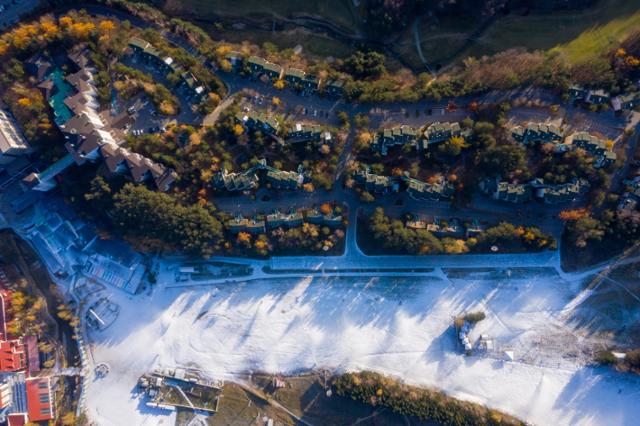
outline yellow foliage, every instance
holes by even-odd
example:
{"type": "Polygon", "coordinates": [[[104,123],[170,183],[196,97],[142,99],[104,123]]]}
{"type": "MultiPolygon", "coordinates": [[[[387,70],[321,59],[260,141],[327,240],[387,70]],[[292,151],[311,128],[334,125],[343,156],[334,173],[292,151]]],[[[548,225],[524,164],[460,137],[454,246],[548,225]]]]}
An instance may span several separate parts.
{"type": "Polygon", "coordinates": [[[232,49],[230,45],[221,45],[216,48],[216,54],[222,57],[229,53],[232,49]]]}
{"type": "Polygon", "coordinates": [[[60,30],[56,23],[50,20],[41,20],[40,27],[44,38],[50,40],[56,38],[60,34],[60,30]]]}
{"type": "Polygon", "coordinates": [[[80,39],[87,39],[91,32],[95,30],[95,25],[91,22],[78,22],[71,25],[68,29],[69,33],[74,37],[80,39]]]}
{"type": "Polygon", "coordinates": [[[116,27],[113,21],[109,20],[104,20],[99,23],[99,28],[101,32],[106,33],[113,31],[116,27]]]}
{"type": "Polygon", "coordinates": [[[65,27],[69,27],[73,22],[73,20],[71,17],[67,16],[62,16],[64,17],[59,18],[59,24],[65,27]]]}
{"type": "Polygon", "coordinates": [[[267,246],[267,242],[262,240],[257,240],[255,243],[255,247],[258,249],[265,249],[267,246]]]}
{"type": "Polygon", "coordinates": [[[27,108],[31,106],[32,104],[32,103],[31,99],[25,97],[18,99],[18,104],[23,107],[27,108]]]}
{"type": "Polygon", "coordinates": [[[281,99],[277,97],[274,96],[272,99],[272,103],[274,106],[278,106],[281,105],[281,99]]]}
{"type": "Polygon", "coordinates": [[[214,105],[218,105],[221,101],[221,98],[219,94],[215,92],[210,92],[209,95],[209,99],[214,105]]]}
{"type": "MultiPolygon", "coordinates": [[[[284,89],[285,85],[285,84],[284,80],[280,79],[279,79],[274,82],[274,87],[279,90],[280,90],[284,89]]],[[[276,99],[275,97],[274,99],[276,99]]]]}
{"type": "Polygon", "coordinates": [[[445,252],[449,254],[457,254],[468,253],[469,249],[465,241],[461,239],[448,239],[448,238],[443,241],[444,245],[445,252]]]}
{"type": "Polygon", "coordinates": [[[606,142],[606,148],[609,150],[611,150],[614,145],[614,141],[610,139],[607,139],[606,142]]]}
{"type": "Polygon", "coordinates": [[[243,135],[244,129],[240,124],[235,124],[233,130],[234,128],[234,134],[237,136],[243,135]]]}
{"type": "Polygon", "coordinates": [[[618,48],[616,51],[615,56],[618,57],[624,57],[626,54],[626,50],[623,48],[618,48]]]}
{"type": "Polygon", "coordinates": [[[226,72],[230,72],[232,69],[232,65],[230,61],[226,59],[222,59],[221,61],[220,59],[219,65],[222,71],[226,72]]]}
{"type": "Polygon", "coordinates": [[[630,66],[636,67],[640,65],[640,59],[634,56],[629,55],[631,56],[626,57],[625,62],[630,66]]]}
{"type": "Polygon", "coordinates": [[[309,182],[310,183],[305,183],[303,186],[303,190],[307,192],[313,192],[315,189],[313,185],[313,183],[309,182]]]}
{"type": "Polygon", "coordinates": [[[189,137],[189,141],[191,145],[195,145],[196,146],[201,144],[201,138],[199,134],[194,132],[189,137]]]}
{"type": "Polygon", "coordinates": [[[449,141],[451,144],[462,149],[467,147],[469,146],[466,142],[464,138],[460,136],[453,136],[449,141]]]}

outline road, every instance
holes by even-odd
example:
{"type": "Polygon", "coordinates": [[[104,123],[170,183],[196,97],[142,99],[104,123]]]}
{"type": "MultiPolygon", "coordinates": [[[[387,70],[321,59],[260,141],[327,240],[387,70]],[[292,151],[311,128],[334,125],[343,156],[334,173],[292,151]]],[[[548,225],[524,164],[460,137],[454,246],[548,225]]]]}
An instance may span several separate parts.
{"type": "MultiPolygon", "coordinates": [[[[485,197],[476,197],[470,206],[458,207],[442,202],[419,202],[401,194],[379,199],[370,204],[362,204],[354,192],[336,185],[331,191],[280,193],[259,191],[255,200],[242,196],[216,198],[215,202],[222,210],[240,213],[249,216],[278,209],[306,207],[328,201],[334,201],[348,207],[350,218],[347,234],[347,247],[343,256],[330,258],[313,256],[276,258],[258,268],[267,267],[272,271],[303,267],[310,270],[331,270],[361,268],[363,264],[375,268],[411,269],[428,267],[459,266],[476,267],[489,264],[497,267],[536,266],[545,265],[559,267],[558,252],[521,255],[391,256],[366,256],[359,250],[355,241],[356,212],[360,211],[366,216],[377,206],[385,206],[390,214],[398,216],[405,212],[446,217],[475,218],[492,222],[506,220],[527,225],[537,225],[559,239],[563,225],[554,217],[561,208],[532,203],[526,206],[498,203],[485,197]]],[[[427,121],[457,121],[469,114],[463,107],[447,113],[444,107],[450,100],[423,100],[415,103],[399,102],[378,104],[348,103],[315,95],[301,96],[291,90],[279,90],[270,85],[234,74],[214,71],[230,91],[224,105],[236,94],[243,92],[255,93],[266,99],[277,96],[289,111],[295,111],[297,106],[304,106],[308,111],[317,110],[320,114],[314,114],[313,121],[334,125],[338,124],[337,112],[345,111],[351,121],[351,130],[338,169],[338,177],[351,153],[351,146],[355,135],[353,121],[357,114],[369,115],[371,128],[376,128],[386,120],[421,126],[427,121]],[[427,117],[424,111],[432,110],[434,115],[427,117]]],[[[453,99],[457,105],[464,106],[473,101],[483,104],[493,104],[508,100],[535,100],[538,104],[549,105],[557,102],[557,98],[547,90],[532,88],[524,90],[495,91],[476,96],[453,99]]],[[[566,106],[566,117],[583,117],[590,123],[601,123],[602,128],[609,130],[626,126],[626,121],[609,113],[596,114],[566,106]]],[[[123,12],[100,6],[86,5],[85,9],[92,14],[128,19],[134,25],[144,28],[151,25],[123,12]]],[[[203,60],[186,41],[175,35],[162,31],[171,42],[186,49],[199,60],[203,60]]],[[[513,115],[522,119],[533,117],[546,109],[523,108],[513,108],[513,115]]],[[[207,119],[213,123],[221,109],[207,119]]]]}

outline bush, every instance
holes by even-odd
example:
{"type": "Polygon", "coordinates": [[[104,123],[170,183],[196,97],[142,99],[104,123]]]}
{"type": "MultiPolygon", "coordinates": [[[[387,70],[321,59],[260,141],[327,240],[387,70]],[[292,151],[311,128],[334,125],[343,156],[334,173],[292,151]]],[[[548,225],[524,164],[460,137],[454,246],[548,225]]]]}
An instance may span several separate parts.
{"type": "Polygon", "coordinates": [[[469,313],[464,316],[464,320],[470,323],[476,323],[481,321],[487,317],[483,311],[476,311],[478,312],[473,312],[469,313]]]}
{"type": "Polygon", "coordinates": [[[601,350],[595,354],[595,358],[594,359],[596,363],[604,365],[610,365],[615,364],[617,360],[611,351],[607,350],[601,350]]]}

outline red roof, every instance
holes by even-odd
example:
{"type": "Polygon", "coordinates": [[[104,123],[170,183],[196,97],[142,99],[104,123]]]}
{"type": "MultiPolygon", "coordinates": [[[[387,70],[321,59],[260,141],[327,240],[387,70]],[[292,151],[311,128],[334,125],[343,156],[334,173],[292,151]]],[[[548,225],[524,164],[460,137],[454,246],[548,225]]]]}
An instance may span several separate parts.
{"type": "Polygon", "coordinates": [[[26,413],[12,413],[7,416],[7,426],[23,426],[28,422],[28,418],[26,413]]]}
{"type": "Polygon", "coordinates": [[[37,336],[31,335],[29,336],[25,336],[23,340],[27,350],[27,355],[28,369],[29,373],[36,373],[40,371],[40,361],[37,336]]]}
{"type": "Polygon", "coordinates": [[[28,415],[30,422],[36,422],[50,420],[54,418],[50,381],[50,377],[39,377],[35,378],[30,378],[26,379],[26,387],[27,399],[28,415]]]}
{"type": "Polygon", "coordinates": [[[25,369],[26,365],[25,345],[23,344],[21,339],[13,339],[15,340],[4,341],[0,341],[0,372],[12,372],[25,369]]]}

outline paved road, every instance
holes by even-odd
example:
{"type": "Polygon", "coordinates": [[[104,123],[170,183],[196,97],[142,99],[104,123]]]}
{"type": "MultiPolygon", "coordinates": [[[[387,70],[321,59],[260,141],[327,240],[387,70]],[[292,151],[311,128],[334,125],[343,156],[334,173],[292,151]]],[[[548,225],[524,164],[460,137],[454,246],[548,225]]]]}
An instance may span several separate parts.
{"type": "MultiPolygon", "coordinates": [[[[428,203],[411,200],[404,194],[376,201],[371,205],[362,205],[353,192],[345,190],[337,186],[330,192],[319,191],[309,194],[301,192],[273,194],[263,201],[261,191],[257,195],[257,201],[246,197],[233,197],[217,198],[216,203],[221,209],[246,214],[264,213],[277,208],[304,207],[330,200],[349,206],[351,219],[347,235],[347,249],[343,256],[331,258],[310,256],[302,258],[274,258],[269,266],[276,269],[285,269],[297,265],[312,269],[354,268],[365,264],[383,268],[392,265],[396,268],[413,267],[417,265],[438,266],[487,265],[522,266],[559,265],[558,252],[523,255],[410,256],[364,256],[359,250],[355,241],[355,212],[361,208],[366,216],[376,205],[386,205],[395,215],[405,211],[451,217],[476,217],[492,219],[510,219],[525,224],[538,224],[558,238],[561,231],[561,225],[553,216],[559,209],[532,203],[526,206],[517,206],[495,202],[486,198],[474,199],[473,205],[467,208],[457,208],[446,203],[428,203]]],[[[291,90],[278,90],[269,85],[237,75],[218,72],[217,74],[228,87],[230,96],[245,91],[256,93],[267,99],[278,96],[289,111],[294,111],[298,105],[322,112],[313,117],[314,121],[336,125],[338,110],[347,112],[352,122],[356,114],[365,114],[370,117],[371,127],[375,128],[383,122],[390,120],[422,125],[426,121],[442,121],[459,120],[468,114],[463,108],[450,113],[444,111],[444,107],[449,101],[423,100],[415,103],[399,102],[384,104],[347,103],[314,95],[302,97],[291,90]],[[425,118],[423,111],[432,110],[436,115],[425,118]]],[[[495,91],[478,96],[455,99],[456,104],[463,106],[475,101],[481,104],[499,102],[518,99],[533,100],[546,105],[557,103],[557,98],[550,92],[542,89],[533,88],[522,91],[495,91]]],[[[625,126],[625,120],[610,113],[597,114],[567,106],[567,117],[584,117],[590,123],[602,123],[603,128],[608,129],[625,126]]],[[[124,13],[99,6],[86,6],[90,13],[114,16],[129,20],[135,25],[143,27],[150,25],[124,13]]],[[[166,34],[170,41],[185,48],[197,58],[202,59],[188,43],[175,35],[166,34]]],[[[354,134],[352,125],[349,141],[340,162],[343,166],[348,157],[354,134]]],[[[526,108],[519,108],[513,112],[523,118],[527,112],[526,108]]],[[[530,117],[536,117],[540,109],[528,111],[530,117]]]]}

